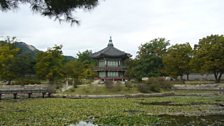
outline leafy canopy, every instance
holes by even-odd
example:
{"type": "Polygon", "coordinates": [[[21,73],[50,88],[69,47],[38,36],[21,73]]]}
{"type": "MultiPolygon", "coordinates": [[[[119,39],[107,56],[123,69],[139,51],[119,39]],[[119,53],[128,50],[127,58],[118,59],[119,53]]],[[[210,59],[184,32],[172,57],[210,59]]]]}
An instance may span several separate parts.
{"type": "Polygon", "coordinates": [[[62,68],[63,58],[62,52],[61,50],[62,46],[59,46],[55,45],[54,47],[49,49],[45,52],[42,52],[38,54],[36,59],[36,63],[35,67],[37,76],[41,79],[45,79],[49,80],[50,83],[54,83],[56,81],[54,80],[63,76],[62,68]]]}
{"type": "Polygon", "coordinates": [[[191,69],[190,63],[192,56],[192,49],[189,43],[184,43],[186,44],[178,44],[171,46],[163,57],[164,68],[164,72],[174,77],[181,76],[183,76],[183,74],[189,74],[191,69]]]}
{"type": "Polygon", "coordinates": [[[7,80],[10,85],[11,80],[15,79],[17,75],[16,71],[14,70],[16,69],[15,64],[16,55],[18,54],[19,50],[20,49],[16,48],[11,44],[4,41],[2,42],[0,42],[0,78],[4,80],[7,80]]]}
{"type": "Polygon", "coordinates": [[[199,40],[199,44],[196,46],[195,50],[195,54],[194,61],[197,65],[198,68],[200,68],[201,72],[205,72],[214,73],[215,79],[216,77],[216,82],[220,82],[221,77],[224,71],[224,36],[222,35],[210,35],[199,40]]]}
{"type": "Polygon", "coordinates": [[[91,56],[92,55],[92,51],[90,50],[85,50],[87,51],[80,52],[77,54],[78,58],[78,60],[77,58],[78,62],[82,63],[84,68],[83,67],[83,72],[81,73],[83,77],[83,78],[87,79],[91,79],[95,77],[96,75],[96,74],[93,70],[94,66],[95,68],[96,63],[97,62],[93,60],[91,56]]]}
{"type": "Polygon", "coordinates": [[[142,77],[157,76],[161,75],[161,69],[163,66],[162,57],[166,51],[169,44],[169,41],[164,38],[158,38],[151,40],[151,41],[144,44],[139,47],[139,51],[137,52],[138,54],[135,60],[130,60],[128,64],[130,65],[129,68],[132,67],[128,72],[129,76],[132,76],[138,79],[141,79],[142,77]]]}

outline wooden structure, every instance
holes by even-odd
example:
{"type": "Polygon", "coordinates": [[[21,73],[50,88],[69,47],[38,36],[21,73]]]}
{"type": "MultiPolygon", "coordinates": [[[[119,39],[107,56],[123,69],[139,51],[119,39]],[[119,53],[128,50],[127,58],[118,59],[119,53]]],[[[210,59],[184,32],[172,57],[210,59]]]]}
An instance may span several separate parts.
{"type": "Polygon", "coordinates": [[[127,58],[131,57],[131,55],[114,47],[113,42],[112,44],[112,39],[111,36],[108,44],[107,47],[99,51],[92,54],[92,58],[97,60],[97,67],[95,67],[95,71],[96,71],[98,75],[98,79],[105,80],[125,80],[125,74],[126,68],[124,62],[127,58]]]}
{"type": "Polygon", "coordinates": [[[6,88],[2,88],[4,89],[0,89],[0,100],[2,99],[2,95],[5,94],[12,94],[14,99],[17,99],[17,95],[20,94],[27,94],[29,99],[30,97],[31,99],[32,94],[42,94],[42,96],[44,99],[47,94],[49,98],[50,96],[51,98],[51,94],[55,92],[54,91],[47,88],[41,88],[37,89],[37,88],[32,89],[28,89],[24,88],[25,89],[17,88],[12,89],[14,88],[6,89],[8,88],[6,88]]]}

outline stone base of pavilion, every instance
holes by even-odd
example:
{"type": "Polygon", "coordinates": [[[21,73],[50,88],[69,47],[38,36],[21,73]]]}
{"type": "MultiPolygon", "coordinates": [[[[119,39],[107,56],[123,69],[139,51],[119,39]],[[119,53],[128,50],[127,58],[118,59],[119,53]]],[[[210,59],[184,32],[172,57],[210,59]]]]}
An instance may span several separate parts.
{"type": "Polygon", "coordinates": [[[95,78],[95,80],[108,81],[123,81],[123,82],[127,80],[127,78],[121,77],[117,77],[113,78],[109,77],[106,77],[102,78],[95,78]]]}

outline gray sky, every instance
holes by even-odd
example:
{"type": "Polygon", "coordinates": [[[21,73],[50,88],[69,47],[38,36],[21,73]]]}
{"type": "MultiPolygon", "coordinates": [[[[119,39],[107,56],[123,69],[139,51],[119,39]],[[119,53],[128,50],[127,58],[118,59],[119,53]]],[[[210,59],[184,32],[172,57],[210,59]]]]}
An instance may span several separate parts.
{"type": "Polygon", "coordinates": [[[224,18],[223,0],[101,0],[98,6],[94,9],[90,11],[85,11],[77,10],[75,15],[80,21],[80,26],[74,25],[71,27],[69,23],[62,23],[62,24],[47,17],[40,16],[40,14],[34,14],[29,8],[29,6],[23,5],[17,11],[0,12],[0,37],[12,36],[16,36],[18,41],[23,41],[36,47],[41,50],[45,50],[50,47],[52,47],[56,44],[63,44],[63,53],[66,55],[76,56],[76,53],[88,49],[94,52],[106,47],[110,36],[112,35],[114,46],[135,56],[139,46],[144,43],[158,37],[165,37],[172,45],[178,43],[190,42],[192,45],[197,43],[200,38],[213,34],[223,34],[224,30],[223,26],[224,18]]]}

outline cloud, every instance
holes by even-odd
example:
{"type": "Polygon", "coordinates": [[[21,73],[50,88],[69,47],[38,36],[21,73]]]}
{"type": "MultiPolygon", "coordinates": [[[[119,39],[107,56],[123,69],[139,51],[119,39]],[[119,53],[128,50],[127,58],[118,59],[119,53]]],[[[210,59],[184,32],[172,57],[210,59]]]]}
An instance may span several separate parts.
{"type": "Polygon", "coordinates": [[[100,1],[100,5],[91,11],[76,10],[75,16],[81,21],[80,26],[75,25],[71,27],[70,24],[63,23],[61,24],[53,20],[31,12],[29,6],[25,5],[21,6],[21,8],[15,12],[8,12],[6,13],[0,12],[0,36],[16,36],[19,40],[24,41],[35,46],[40,49],[45,50],[49,47],[51,47],[55,44],[63,44],[63,52],[67,55],[75,56],[77,52],[86,50],[87,49],[97,51],[103,48],[107,45],[110,36],[112,35],[114,44],[118,48],[130,53],[135,56],[139,46],[144,43],[158,37],[164,37],[169,40],[170,40],[171,44],[189,42],[193,45],[201,38],[211,34],[223,34],[224,30],[222,27],[224,18],[223,13],[223,7],[224,1],[220,0],[151,0],[143,0],[139,1],[133,0],[108,0],[104,1],[100,1]]]}

